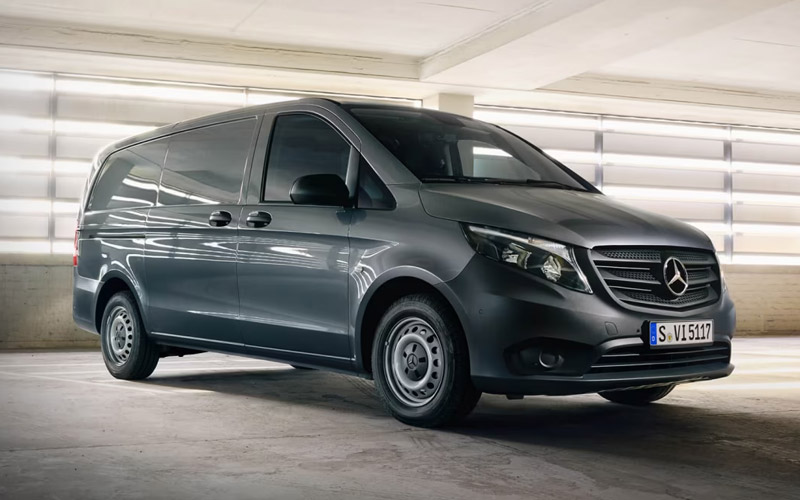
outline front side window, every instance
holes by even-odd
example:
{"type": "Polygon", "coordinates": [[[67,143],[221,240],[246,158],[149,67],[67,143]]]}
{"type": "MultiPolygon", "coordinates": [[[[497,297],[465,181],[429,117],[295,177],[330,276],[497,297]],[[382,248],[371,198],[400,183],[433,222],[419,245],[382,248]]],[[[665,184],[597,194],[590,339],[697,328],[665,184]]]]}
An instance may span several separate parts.
{"type": "Polygon", "coordinates": [[[164,159],[167,149],[167,140],[161,139],[130,147],[112,154],[106,160],[93,189],[89,199],[88,210],[128,209],[133,208],[151,207],[155,205],[159,179],[164,159]]]}
{"type": "Polygon", "coordinates": [[[355,104],[343,106],[418,178],[424,182],[488,182],[537,185],[580,190],[587,190],[585,186],[563,168],[528,143],[501,128],[469,118],[443,113],[424,110],[366,106],[355,104]]]}
{"type": "Polygon", "coordinates": [[[254,136],[257,120],[253,118],[204,127],[179,133],[171,137],[159,195],[159,205],[230,204],[238,202],[244,171],[254,136]]]}
{"type": "Polygon", "coordinates": [[[289,202],[292,185],[299,177],[315,174],[336,174],[345,181],[350,150],[350,146],[340,134],[324,121],[311,115],[303,114],[278,115],[274,123],[266,170],[266,178],[263,201],[272,201],[289,202]]]}

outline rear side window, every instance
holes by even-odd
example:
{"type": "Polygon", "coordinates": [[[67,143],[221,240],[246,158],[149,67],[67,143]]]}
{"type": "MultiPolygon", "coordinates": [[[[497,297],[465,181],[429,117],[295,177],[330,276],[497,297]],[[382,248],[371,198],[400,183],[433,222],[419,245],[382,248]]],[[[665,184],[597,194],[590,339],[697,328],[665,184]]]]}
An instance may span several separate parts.
{"type": "Polygon", "coordinates": [[[256,118],[210,126],[179,133],[171,137],[159,195],[159,205],[230,204],[238,202],[245,166],[253,139],[256,125],[256,118]]]}
{"type": "Polygon", "coordinates": [[[161,139],[130,147],[112,154],[106,160],[92,191],[87,208],[92,211],[99,210],[139,208],[155,206],[158,189],[158,184],[164,159],[167,149],[167,140],[161,139]]]}
{"type": "Polygon", "coordinates": [[[324,121],[311,115],[297,114],[278,116],[274,124],[266,171],[266,180],[263,200],[268,201],[291,201],[289,196],[291,188],[296,179],[302,176],[316,174],[338,174],[344,181],[346,176],[350,146],[339,133],[324,121]]]}

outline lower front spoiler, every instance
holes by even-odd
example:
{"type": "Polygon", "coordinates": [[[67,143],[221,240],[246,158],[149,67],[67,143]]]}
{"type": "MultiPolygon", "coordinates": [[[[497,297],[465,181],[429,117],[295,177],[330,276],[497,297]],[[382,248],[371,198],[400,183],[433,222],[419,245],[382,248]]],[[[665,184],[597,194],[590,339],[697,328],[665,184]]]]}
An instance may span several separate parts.
{"type": "Polygon", "coordinates": [[[710,380],[725,377],[732,373],[734,365],[727,363],[717,363],[700,367],[673,368],[661,370],[645,370],[633,372],[589,374],[581,376],[549,376],[545,375],[498,377],[484,376],[472,376],[473,383],[480,391],[492,394],[525,395],[568,395],[599,392],[616,389],[627,389],[710,380]]]}

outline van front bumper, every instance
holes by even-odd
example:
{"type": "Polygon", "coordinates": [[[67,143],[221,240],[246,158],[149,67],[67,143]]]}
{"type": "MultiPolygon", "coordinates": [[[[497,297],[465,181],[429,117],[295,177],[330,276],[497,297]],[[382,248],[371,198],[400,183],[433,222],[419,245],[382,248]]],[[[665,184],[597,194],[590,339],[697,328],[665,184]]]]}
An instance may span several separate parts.
{"type": "Polygon", "coordinates": [[[699,368],[683,368],[611,374],[588,374],[580,376],[549,376],[545,375],[527,376],[472,376],[474,386],[483,392],[495,394],[524,395],[568,395],[598,392],[617,389],[632,389],[709,380],[725,377],[732,373],[734,366],[728,362],[699,368]]]}
{"type": "Polygon", "coordinates": [[[734,370],[730,362],[730,348],[736,322],[733,304],[726,292],[716,303],[688,311],[624,307],[611,298],[597,277],[588,277],[595,293],[589,294],[569,290],[508,266],[476,255],[456,278],[441,285],[442,292],[450,298],[463,325],[470,353],[470,368],[473,382],[478,389],[486,393],[524,395],[564,395],[691,382],[725,377],[734,370]],[[648,321],[692,320],[711,319],[714,323],[714,345],[651,350],[646,342],[646,325],[648,321]]]}

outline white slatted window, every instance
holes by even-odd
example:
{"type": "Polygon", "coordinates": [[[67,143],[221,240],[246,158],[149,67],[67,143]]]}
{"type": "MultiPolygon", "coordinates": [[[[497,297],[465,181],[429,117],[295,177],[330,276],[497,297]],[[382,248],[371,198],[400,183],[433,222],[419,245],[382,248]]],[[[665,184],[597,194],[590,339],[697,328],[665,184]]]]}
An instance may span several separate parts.
{"type": "Polygon", "coordinates": [[[769,263],[800,264],[800,132],[776,131],[762,129],[735,127],[731,130],[732,140],[732,242],[733,248],[732,259],[734,263],[749,263],[758,262],[769,263]]]}

